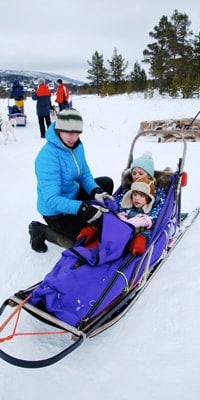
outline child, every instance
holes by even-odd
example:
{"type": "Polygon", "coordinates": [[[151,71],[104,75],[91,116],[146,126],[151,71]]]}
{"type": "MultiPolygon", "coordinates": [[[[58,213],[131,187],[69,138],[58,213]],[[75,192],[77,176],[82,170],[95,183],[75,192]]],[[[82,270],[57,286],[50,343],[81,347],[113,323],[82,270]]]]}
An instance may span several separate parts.
{"type": "Polygon", "coordinates": [[[128,223],[132,225],[136,228],[136,234],[131,244],[130,250],[132,251],[133,255],[139,254],[143,254],[146,247],[146,243],[150,237],[151,232],[150,229],[154,223],[150,217],[149,214],[155,201],[155,186],[153,181],[146,178],[140,178],[135,182],[131,185],[131,189],[127,192],[122,199],[121,206],[124,211],[118,213],[118,217],[123,221],[128,223]]]}
{"type": "Polygon", "coordinates": [[[123,211],[123,207],[121,203],[124,196],[130,188],[132,184],[136,181],[141,178],[145,178],[153,180],[156,185],[155,190],[155,199],[154,204],[151,210],[151,217],[154,223],[156,221],[159,213],[164,203],[166,196],[167,190],[164,189],[161,184],[158,185],[155,178],[154,163],[150,152],[146,151],[143,155],[134,160],[133,161],[129,170],[125,172],[122,176],[122,190],[114,196],[115,200],[118,205],[119,211],[123,211]]]}
{"type": "MultiPolygon", "coordinates": [[[[123,208],[123,212],[117,214],[120,219],[125,222],[129,223],[135,227],[136,234],[130,245],[130,249],[133,255],[139,254],[143,254],[145,250],[147,242],[150,236],[151,231],[150,230],[153,224],[152,220],[147,213],[151,213],[150,212],[155,200],[154,193],[155,195],[155,189],[154,182],[146,178],[141,178],[132,184],[131,188],[124,196],[121,204],[123,208]]],[[[77,240],[80,240],[84,238],[84,243],[87,248],[92,248],[98,246],[98,239],[100,228],[99,224],[97,225],[91,225],[82,229],[78,235],[77,240]]]]}

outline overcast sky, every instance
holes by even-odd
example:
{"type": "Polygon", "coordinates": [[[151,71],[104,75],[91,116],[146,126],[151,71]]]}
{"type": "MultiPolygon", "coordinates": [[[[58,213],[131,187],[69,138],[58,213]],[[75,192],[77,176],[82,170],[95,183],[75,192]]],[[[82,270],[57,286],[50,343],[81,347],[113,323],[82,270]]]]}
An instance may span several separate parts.
{"type": "Polygon", "coordinates": [[[38,0],[31,1],[23,0],[1,0],[1,7],[0,40],[1,46],[0,69],[30,70],[60,74],[76,79],[86,81],[87,73],[89,67],[87,60],[91,61],[93,54],[97,51],[104,56],[105,66],[108,67],[107,60],[112,58],[114,47],[129,63],[128,72],[133,69],[134,64],[137,60],[142,68],[143,51],[153,40],[149,36],[164,14],[170,19],[175,9],[179,12],[187,14],[191,23],[190,27],[194,34],[198,36],[200,29],[199,19],[200,9],[199,3],[195,0],[137,0],[77,0],[73,1],[65,0],[54,1],[38,0]]]}

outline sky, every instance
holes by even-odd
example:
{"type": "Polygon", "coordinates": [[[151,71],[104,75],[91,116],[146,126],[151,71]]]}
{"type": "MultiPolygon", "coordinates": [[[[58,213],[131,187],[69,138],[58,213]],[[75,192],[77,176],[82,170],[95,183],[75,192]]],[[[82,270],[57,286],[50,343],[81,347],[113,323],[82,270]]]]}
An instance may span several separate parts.
{"type": "MultiPolygon", "coordinates": [[[[200,364],[200,315],[199,311],[200,297],[200,275],[199,270],[200,248],[199,244],[200,215],[132,308],[120,321],[100,335],[88,340],[71,354],[56,364],[42,369],[24,369],[13,366],[0,359],[0,400],[33,400],[37,399],[62,400],[67,397],[71,400],[126,400],[133,396],[140,400],[200,400],[200,382],[199,378],[200,364]]],[[[0,135],[0,182],[1,188],[0,205],[1,213],[0,236],[1,263],[0,274],[0,305],[9,296],[42,280],[60,258],[62,249],[48,242],[48,252],[41,254],[34,252],[29,245],[28,224],[33,220],[43,221],[36,209],[36,181],[34,171],[34,159],[44,143],[40,136],[34,101],[29,98],[26,102],[27,126],[15,128],[16,142],[10,135],[7,146],[3,144],[3,139],[0,135]]],[[[87,159],[94,176],[108,175],[113,178],[116,190],[119,185],[121,173],[126,166],[132,140],[137,132],[141,121],[179,118],[193,118],[199,110],[199,99],[172,99],[156,97],[144,99],[142,94],[124,95],[102,98],[95,96],[73,96],[73,105],[83,114],[84,130],[81,139],[84,144],[87,159]]],[[[200,205],[199,196],[200,178],[198,166],[199,162],[200,142],[188,142],[184,169],[188,174],[188,183],[182,193],[182,212],[190,212],[200,205]]],[[[134,158],[139,156],[145,151],[151,151],[156,169],[162,169],[168,166],[175,169],[183,150],[182,143],[159,143],[153,138],[142,137],[134,149],[134,158]]],[[[41,337],[23,338],[4,344],[19,357],[28,354],[32,358],[56,350],[59,339],[45,338],[45,344],[41,337]]],[[[7,100],[0,100],[0,110],[4,119],[7,119],[7,100]]],[[[35,326],[35,320],[30,319],[25,326],[19,326],[18,330],[32,330],[35,326]]],[[[4,319],[4,312],[0,319],[0,324],[4,319]]]]}
{"type": "Polygon", "coordinates": [[[152,41],[149,34],[159,22],[164,14],[170,19],[176,9],[181,13],[186,13],[191,21],[191,29],[195,35],[199,35],[199,7],[196,0],[170,0],[163,2],[159,0],[141,0],[136,2],[132,0],[124,0],[120,2],[113,0],[103,0],[94,2],[93,0],[77,0],[73,2],[68,0],[61,0],[57,3],[44,0],[35,0],[29,7],[26,0],[10,0],[9,2],[3,1],[1,5],[0,43],[2,51],[0,69],[28,70],[55,73],[86,82],[89,66],[87,62],[92,60],[93,54],[97,51],[103,55],[105,66],[109,67],[107,60],[112,58],[114,47],[129,64],[127,72],[132,71],[136,60],[146,71],[147,66],[142,63],[143,52],[152,41]]]}

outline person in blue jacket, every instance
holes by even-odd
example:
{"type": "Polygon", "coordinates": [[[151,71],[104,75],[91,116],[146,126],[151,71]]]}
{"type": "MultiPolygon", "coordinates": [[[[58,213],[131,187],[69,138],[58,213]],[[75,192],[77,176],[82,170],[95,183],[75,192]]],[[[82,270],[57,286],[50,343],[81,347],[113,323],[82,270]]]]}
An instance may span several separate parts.
{"type": "Polygon", "coordinates": [[[103,207],[105,198],[112,198],[113,182],[111,178],[107,177],[102,177],[94,179],[91,172],[86,159],[83,145],[80,139],[83,129],[83,122],[81,114],[74,108],[62,110],[58,115],[57,120],[50,125],[46,132],[46,138],[47,142],[42,148],[36,158],[35,163],[35,171],[37,179],[37,207],[39,212],[43,217],[47,225],[33,220],[29,226],[31,248],[39,252],[47,252],[47,247],[45,240],[60,244],[59,240],[63,238],[68,239],[63,247],[69,247],[75,241],[78,234],[81,229],[102,216],[102,213],[109,210],[103,207]],[[103,205],[93,206],[88,200],[94,199],[103,205]]]}
{"type": "Polygon", "coordinates": [[[15,100],[15,105],[20,108],[23,113],[24,109],[24,98],[25,94],[24,87],[18,80],[14,80],[13,83],[12,90],[11,88],[10,98],[15,100]]]}
{"type": "Polygon", "coordinates": [[[36,110],[38,118],[40,132],[40,136],[41,138],[45,138],[45,133],[47,128],[50,126],[51,122],[50,114],[51,108],[51,92],[48,86],[43,78],[39,78],[38,81],[38,85],[37,89],[32,92],[32,99],[37,102],[36,103],[36,110]]]}

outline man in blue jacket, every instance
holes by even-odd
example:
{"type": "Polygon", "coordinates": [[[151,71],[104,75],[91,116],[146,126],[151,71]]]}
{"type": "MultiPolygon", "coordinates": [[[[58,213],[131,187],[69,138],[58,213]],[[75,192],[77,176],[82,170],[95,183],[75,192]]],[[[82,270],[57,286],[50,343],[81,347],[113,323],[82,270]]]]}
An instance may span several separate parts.
{"type": "Polygon", "coordinates": [[[38,81],[38,85],[37,89],[32,92],[32,99],[36,101],[36,112],[37,112],[40,131],[40,136],[41,138],[45,138],[45,133],[47,128],[50,126],[51,122],[50,116],[51,104],[51,92],[47,84],[46,84],[44,79],[40,78],[38,81]]]}
{"type": "Polygon", "coordinates": [[[18,80],[14,80],[13,83],[12,90],[11,88],[10,98],[13,98],[15,101],[15,105],[21,109],[21,112],[25,111],[24,110],[24,98],[25,94],[24,87],[18,80]]]}
{"type": "Polygon", "coordinates": [[[75,241],[78,234],[82,228],[95,221],[101,217],[102,213],[108,211],[105,207],[104,200],[107,198],[112,198],[113,182],[111,178],[107,177],[93,178],[85,157],[84,147],[79,137],[83,130],[83,121],[79,112],[74,109],[66,109],[59,112],[56,122],[52,123],[46,132],[46,138],[47,142],[40,151],[35,161],[35,169],[37,180],[37,195],[38,193],[37,207],[39,212],[43,217],[47,225],[33,221],[29,226],[29,231],[31,238],[31,246],[35,251],[42,252],[47,251],[46,240],[60,244],[59,239],[66,238],[64,247],[68,247],[75,241]],[[94,199],[103,205],[93,206],[88,200],[94,199]]]}

